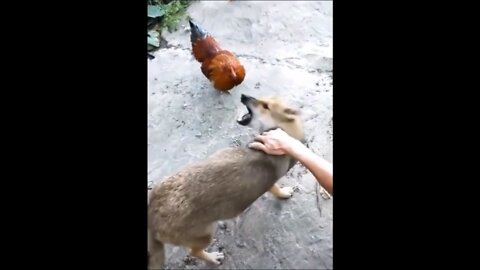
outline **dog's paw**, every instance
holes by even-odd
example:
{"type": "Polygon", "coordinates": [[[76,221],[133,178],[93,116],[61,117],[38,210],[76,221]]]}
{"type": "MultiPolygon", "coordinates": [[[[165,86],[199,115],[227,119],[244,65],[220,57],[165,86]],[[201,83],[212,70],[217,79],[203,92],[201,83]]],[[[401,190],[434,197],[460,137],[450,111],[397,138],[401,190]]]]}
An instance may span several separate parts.
{"type": "Polygon", "coordinates": [[[283,199],[287,199],[293,196],[294,191],[293,187],[283,187],[279,189],[279,194],[278,192],[277,197],[283,199]]]}
{"type": "Polygon", "coordinates": [[[221,264],[221,262],[224,258],[224,254],[220,252],[206,252],[206,256],[208,257],[208,261],[212,263],[217,265],[221,264]]]}

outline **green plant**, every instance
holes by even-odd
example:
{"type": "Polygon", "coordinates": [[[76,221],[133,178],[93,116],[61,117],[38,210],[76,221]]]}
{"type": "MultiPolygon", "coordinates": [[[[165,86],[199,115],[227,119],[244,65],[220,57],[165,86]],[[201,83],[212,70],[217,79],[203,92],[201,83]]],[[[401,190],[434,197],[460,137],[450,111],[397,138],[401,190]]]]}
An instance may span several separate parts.
{"type": "Polygon", "coordinates": [[[178,30],[178,25],[181,20],[185,15],[186,10],[188,7],[191,1],[185,0],[175,0],[171,1],[163,0],[147,0],[147,39],[148,51],[154,50],[160,48],[160,42],[162,30],[166,29],[170,32],[178,30]]]}
{"type": "Polygon", "coordinates": [[[152,48],[158,48],[160,45],[159,37],[159,33],[154,29],[151,28],[155,28],[155,26],[165,14],[165,10],[160,6],[156,5],[148,5],[147,8],[147,31],[148,29],[147,36],[147,42],[150,51],[152,48]]]}
{"type": "Polygon", "coordinates": [[[177,29],[178,25],[180,21],[184,16],[187,8],[190,3],[190,1],[180,0],[176,0],[162,6],[165,10],[165,16],[163,20],[161,21],[160,25],[161,29],[167,28],[166,29],[170,32],[179,30],[177,29]]]}

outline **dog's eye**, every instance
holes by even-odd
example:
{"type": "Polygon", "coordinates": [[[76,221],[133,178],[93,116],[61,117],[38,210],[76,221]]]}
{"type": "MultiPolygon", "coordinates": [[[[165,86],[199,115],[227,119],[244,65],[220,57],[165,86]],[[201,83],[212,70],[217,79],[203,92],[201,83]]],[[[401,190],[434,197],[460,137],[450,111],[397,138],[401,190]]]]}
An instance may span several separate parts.
{"type": "Polygon", "coordinates": [[[269,109],[267,104],[263,103],[263,108],[268,110],[269,109]]]}
{"type": "Polygon", "coordinates": [[[295,115],[296,113],[296,111],[292,109],[288,108],[284,110],[285,115],[286,114],[290,114],[295,115]]]}

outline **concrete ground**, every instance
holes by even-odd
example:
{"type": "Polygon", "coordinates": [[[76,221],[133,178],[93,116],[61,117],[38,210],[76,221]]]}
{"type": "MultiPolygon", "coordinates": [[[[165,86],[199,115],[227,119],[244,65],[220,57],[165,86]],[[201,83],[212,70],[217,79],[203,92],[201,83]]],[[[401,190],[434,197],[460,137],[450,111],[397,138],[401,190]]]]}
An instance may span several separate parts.
{"type": "MultiPolygon", "coordinates": [[[[292,2],[231,1],[227,2],[204,1],[192,3],[187,12],[196,22],[211,33],[223,47],[235,53],[246,67],[246,77],[242,84],[231,91],[231,95],[221,94],[213,89],[200,70],[200,65],[192,57],[188,25],[187,21],[181,22],[185,27],[173,33],[163,33],[170,46],[154,53],[155,58],[148,63],[148,180],[155,182],[172,173],[190,161],[201,159],[221,148],[232,146],[244,146],[254,134],[254,130],[238,125],[235,120],[244,109],[240,102],[240,93],[256,96],[277,95],[286,99],[301,109],[309,148],[327,160],[332,161],[332,2],[292,2]]],[[[333,199],[326,200],[321,197],[319,186],[311,174],[299,163],[278,183],[297,187],[293,197],[285,201],[276,200],[268,193],[260,198],[238,218],[220,223],[209,251],[224,251],[226,256],[222,266],[213,266],[189,257],[185,249],[167,245],[167,268],[175,269],[332,269],[332,209],[333,199]]]]}

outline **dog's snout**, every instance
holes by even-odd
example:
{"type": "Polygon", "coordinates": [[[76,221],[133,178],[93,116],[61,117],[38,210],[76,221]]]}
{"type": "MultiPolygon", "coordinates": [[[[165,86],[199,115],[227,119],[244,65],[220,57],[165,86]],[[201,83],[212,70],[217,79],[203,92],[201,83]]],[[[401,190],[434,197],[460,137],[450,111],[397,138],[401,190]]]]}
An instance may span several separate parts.
{"type": "Polygon", "coordinates": [[[246,105],[247,105],[247,103],[251,102],[255,102],[256,100],[256,99],[250,96],[243,94],[241,94],[241,102],[246,105]]]}
{"type": "Polygon", "coordinates": [[[241,102],[245,104],[247,101],[249,97],[249,96],[242,94],[241,95],[241,102]]]}

